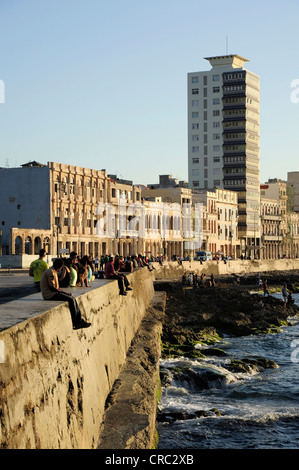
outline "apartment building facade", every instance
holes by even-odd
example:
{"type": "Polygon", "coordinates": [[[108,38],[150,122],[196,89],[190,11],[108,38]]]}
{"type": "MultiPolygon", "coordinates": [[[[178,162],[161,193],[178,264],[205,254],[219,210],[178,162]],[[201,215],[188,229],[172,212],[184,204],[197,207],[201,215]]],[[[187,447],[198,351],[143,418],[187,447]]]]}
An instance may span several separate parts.
{"type": "Polygon", "coordinates": [[[261,213],[260,217],[262,230],[261,239],[261,258],[270,259],[278,259],[282,257],[291,258],[297,258],[299,255],[299,213],[294,211],[294,206],[290,203],[288,188],[289,183],[280,179],[269,179],[266,183],[261,185],[261,213]]]}
{"type": "Polygon", "coordinates": [[[202,190],[194,191],[192,198],[194,203],[199,202],[203,204],[203,238],[202,251],[208,251],[212,252],[213,257],[226,257],[236,259],[240,250],[240,243],[238,235],[238,198],[236,192],[226,190],[218,188],[214,190],[202,190]]]}
{"type": "Polygon", "coordinates": [[[114,176],[109,176],[105,170],[96,170],[53,162],[43,165],[36,162],[31,162],[19,168],[5,169],[0,169],[0,196],[3,203],[1,207],[2,254],[38,254],[40,248],[45,247],[49,254],[54,255],[76,251],[82,256],[86,254],[93,256],[100,254],[118,253],[124,255],[143,252],[144,248],[144,239],[129,237],[127,233],[120,233],[120,219],[123,215],[124,208],[136,203],[141,204],[141,189],[128,181],[119,180],[114,176]],[[102,232],[97,229],[102,217],[110,220],[110,230],[106,227],[102,232]]]}
{"type": "Polygon", "coordinates": [[[287,189],[288,193],[289,205],[288,209],[290,212],[294,212],[299,213],[299,173],[298,171],[294,171],[292,172],[288,172],[287,175],[287,189]]]}
{"type": "MultiPolygon", "coordinates": [[[[181,257],[194,254],[195,250],[191,243],[194,237],[194,233],[191,233],[194,228],[190,226],[188,230],[184,230],[184,212],[190,222],[194,214],[192,216],[192,191],[188,188],[188,184],[184,181],[180,182],[170,175],[159,175],[159,184],[151,184],[142,187],[142,198],[148,210],[148,217],[156,210],[159,218],[158,220],[161,236],[161,252],[167,259],[171,259],[176,256],[181,257]],[[166,208],[167,213],[164,213],[166,208]]],[[[150,248],[150,239],[148,238],[147,247],[147,251],[153,251],[154,247],[150,248]]]]}
{"type": "Polygon", "coordinates": [[[260,105],[259,101],[260,87],[260,78],[243,67],[248,60],[238,55],[228,55],[206,58],[212,67],[209,71],[188,73],[188,167],[189,187],[193,189],[208,189],[219,188],[238,192],[238,227],[240,242],[240,253],[247,257],[251,256],[256,247],[260,244],[260,228],[258,224],[260,199],[260,150],[259,146],[260,134],[260,105]]]}

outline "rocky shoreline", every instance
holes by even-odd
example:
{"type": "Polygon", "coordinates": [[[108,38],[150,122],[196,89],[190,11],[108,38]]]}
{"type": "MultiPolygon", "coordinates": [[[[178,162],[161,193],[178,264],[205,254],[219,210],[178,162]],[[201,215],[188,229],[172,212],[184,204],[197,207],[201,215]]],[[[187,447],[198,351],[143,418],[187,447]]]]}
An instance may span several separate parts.
{"type": "MultiPolygon", "coordinates": [[[[282,298],[277,298],[271,295],[266,297],[257,292],[259,288],[256,281],[256,274],[243,279],[238,285],[234,276],[222,277],[216,280],[215,287],[185,287],[181,281],[164,281],[155,285],[155,290],[165,290],[167,297],[165,313],[163,320],[162,347],[162,359],[175,358],[184,358],[198,359],[210,356],[226,356],[226,352],[217,347],[217,343],[224,335],[235,336],[241,336],[279,333],[282,326],[289,324],[289,317],[299,315],[299,307],[293,304],[285,308],[282,298]]],[[[211,381],[226,380],[221,375],[209,369],[196,373],[182,363],[170,376],[167,370],[161,370],[161,382],[164,387],[169,386],[172,380],[188,382],[192,389],[199,390],[208,389],[211,381]]],[[[227,362],[227,371],[234,373],[251,373],[258,372],[262,373],[265,369],[278,367],[275,362],[263,357],[249,358],[245,357],[240,360],[231,360],[227,362]]],[[[269,292],[280,292],[285,281],[293,292],[299,292],[299,274],[293,271],[288,273],[267,273],[269,292]]],[[[209,411],[197,410],[195,414],[182,413],[178,411],[158,414],[158,421],[170,423],[177,420],[191,419],[220,413],[216,408],[209,411]]]]}
{"type": "MultiPolygon", "coordinates": [[[[165,291],[167,296],[166,309],[163,322],[162,349],[162,358],[175,357],[187,355],[189,357],[201,357],[205,355],[220,355],[221,351],[214,347],[223,334],[239,336],[258,334],[276,333],[280,331],[280,327],[288,324],[288,318],[299,314],[299,307],[293,304],[284,309],[284,301],[271,295],[265,297],[258,292],[259,288],[256,283],[255,275],[248,277],[237,285],[234,276],[217,278],[214,287],[185,287],[181,281],[168,281],[155,284],[155,289],[165,291]],[[204,351],[194,347],[199,344],[212,346],[204,351]]],[[[299,289],[299,276],[296,272],[289,273],[267,273],[269,291],[281,292],[282,285],[285,281],[296,293],[299,289]]]]}

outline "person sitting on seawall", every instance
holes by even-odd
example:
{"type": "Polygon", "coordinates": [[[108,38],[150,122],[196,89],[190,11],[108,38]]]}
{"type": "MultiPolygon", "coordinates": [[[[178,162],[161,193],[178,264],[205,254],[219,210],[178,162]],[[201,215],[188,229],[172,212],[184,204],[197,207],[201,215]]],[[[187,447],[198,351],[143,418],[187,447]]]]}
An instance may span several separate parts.
{"type": "Polygon", "coordinates": [[[78,256],[76,252],[74,251],[70,253],[69,261],[71,276],[70,287],[76,287],[79,283],[80,285],[79,276],[79,269],[78,256]]]}
{"type": "Polygon", "coordinates": [[[128,281],[126,275],[115,270],[114,266],[113,257],[110,257],[108,262],[106,263],[105,268],[105,278],[108,279],[117,279],[118,281],[119,288],[120,292],[120,295],[127,295],[127,290],[132,290],[128,281]]]}
{"type": "Polygon", "coordinates": [[[60,257],[54,260],[53,267],[46,270],[43,274],[40,282],[40,286],[43,298],[45,300],[67,301],[69,305],[73,326],[73,329],[78,329],[90,327],[91,323],[85,321],[82,317],[80,309],[76,300],[72,295],[72,294],[61,290],[59,286],[58,276],[57,273],[62,269],[63,265],[63,261],[60,257]]]}
{"type": "Polygon", "coordinates": [[[89,280],[90,276],[89,275],[89,269],[88,258],[89,257],[85,256],[79,261],[79,273],[78,277],[80,285],[81,287],[85,286],[86,287],[90,287],[89,280]]]}
{"type": "Polygon", "coordinates": [[[127,272],[133,272],[134,269],[133,262],[130,256],[127,256],[125,263],[124,271],[127,272]]]}
{"type": "Polygon", "coordinates": [[[58,277],[59,287],[68,287],[70,286],[71,278],[70,264],[69,260],[65,259],[61,259],[63,260],[63,264],[62,269],[57,273],[58,277]]]}
{"type": "Polygon", "coordinates": [[[124,262],[123,257],[119,255],[115,255],[113,264],[114,266],[115,271],[119,272],[124,271],[124,262]]]}
{"type": "Polygon", "coordinates": [[[76,268],[72,265],[74,264],[70,264],[70,287],[76,287],[78,282],[78,274],[76,268]]]}
{"type": "Polygon", "coordinates": [[[41,249],[39,252],[39,257],[38,259],[33,261],[30,265],[29,271],[29,275],[34,278],[35,279],[33,279],[36,292],[40,292],[40,280],[44,271],[49,268],[49,266],[45,260],[45,258],[47,254],[45,249],[41,249]]]}
{"type": "Polygon", "coordinates": [[[136,255],[132,255],[131,259],[133,264],[133,269],[137,269],[138,268],[138,264],[137,260],[136,255]]]}

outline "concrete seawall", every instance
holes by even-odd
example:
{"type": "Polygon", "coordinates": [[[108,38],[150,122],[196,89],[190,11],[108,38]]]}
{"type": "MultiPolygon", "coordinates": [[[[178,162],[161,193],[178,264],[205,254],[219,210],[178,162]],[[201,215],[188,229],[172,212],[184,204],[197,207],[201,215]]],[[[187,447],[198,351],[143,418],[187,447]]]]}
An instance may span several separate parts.
{"type": "MultiPolygon", "coordinates": [[[[117,281],[103,281],[100,286],[91,290],[82,289],[75,295],[80,306],[92,325],[89,329],[73,330],[68,305],[60,302],[44,302],[39,293],[22,299],[19,304],[8,303],[2,307],[16,308],[26,301],[34,305],[42,305],[46,311],[0,332],[0,340],[4,346],[4,363],[0,363],[0,448],[18,449],[31,448],[51,449],[60,448],[96,448],[103,421],[106,400],[125,362],[127,353],[133,339],[153,299],[153,275],[146,269],[139,269],[128,276],[133,289],[126,297],[119,296],[117,281]]],[[[20,317],[26,314],[20,312],[20,317]]]]}
{"type": "Polygon", "coordinates": [[[157,280],[166,279],[179,279],[183,276],[184,272],[189,272],[191,271],[198,274],[204,273],[208,275],[214,274],[214,276],[236,274],[247,274],[260,272],[264,273],[272,271],[278,271],[299,270],[299,259],[282,259],[278,260],[234,260],[225,262],[223,261],[204,261],[202,264],[198,261],[183,261],[181,266],[176,262],[163,262],[162,266],[157,263],[154,263],[155,269],[154,273],[157,280]]]}

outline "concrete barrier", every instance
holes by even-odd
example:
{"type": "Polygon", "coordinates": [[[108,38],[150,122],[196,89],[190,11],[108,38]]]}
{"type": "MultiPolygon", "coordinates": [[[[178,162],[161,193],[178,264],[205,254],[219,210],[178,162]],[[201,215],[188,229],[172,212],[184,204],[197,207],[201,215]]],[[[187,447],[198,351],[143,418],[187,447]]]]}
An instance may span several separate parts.
{"type": "Polygon", "coordinates": [[[201,264],[199,261],[183,261],[181,265],[176,262],[163,262],[162,266],[158,263],[152,263],[155,268],[154,275],[157,280],[166,279],[179,279],[183,276],[184,272],[193,272],[198,274],[205,273],[207,276],[213,274],[214,276],[236,274],[247,274],[261,272],[280,271],[299,270],[299,259],[282,259],[280,260],[234,260],[223,262],[225,261],[206,261],[201,264]]]}
{"type": "MultiPolygon", "coordinates": [[[[125,361],[128,349],[153,297],[153,275],[146,269],[139,269],[128,276],[133,289],[126,297],[119,296],[117,281],[105,281],[102,286],[81,294],[77,299],[82,311],[87,313],[87,318],[92,324],[91,328],[73,331],[68,304],[59,302],[51,302],[51,309],[26,320],[0,332],[0,339],[3,363],[0,363],[0,447],[12,449],[37,448],[45,449],[96,448],[104,414],[106,399],[125,361]]],[[[42,305],[50,303],[38,299],[35,294],[26,298],[28,302],[33,301],[42,305]]]]}

